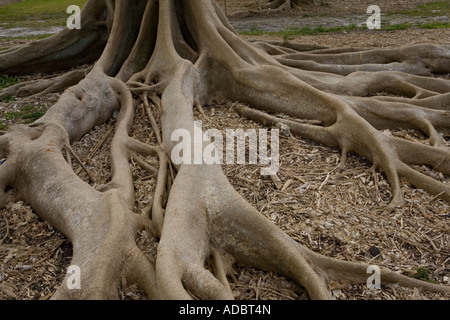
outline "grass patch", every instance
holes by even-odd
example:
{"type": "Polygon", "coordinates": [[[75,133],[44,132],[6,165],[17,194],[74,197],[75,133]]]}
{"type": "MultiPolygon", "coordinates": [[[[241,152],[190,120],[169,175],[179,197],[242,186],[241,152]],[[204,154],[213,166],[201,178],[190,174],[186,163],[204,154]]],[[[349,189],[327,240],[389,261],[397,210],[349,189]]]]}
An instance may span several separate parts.
{"type": "Polygon", "coordinates": [[[11,102],[15,101],[15,98],[17,97],[13,96],[5,96],[1,98],[0,98],[1,100],[0,101],[8,103],[11,102]]]}
{"type": "MultiPolygon", "coordinates": [[[[277,31],[266,31],[254,28],[249,31],[243,31],[239,33],[247,36],[267,35],[280,36],[285,40],[295,36],[311,35],[315,35],[323,33],[333,33],[346,31],[361,30],[369,30],[366,26],[357,26],[356,24],[352,24],[348,26],[343,26],[327,28],[320,26],[313,29],[309,27],[304,27],[300,29],[292,29],[277,31]]],[[[400,24],[383,24],[381,29],[375,29],[370,31],[376,32],[381,31],[388,31],[403,30],[411,28],[430,29],[450,28],[450,22],[429,22],[431,23],[417,24],[408,23],[400,24]]]]}
{"type": "MultiPolygon", "coordinates": [[[[26,124],[34,122],[45,114],[47,108],[45,105],[37,104],[27,104],[22,106],[16,111],[10,111],[0,114],[0,130],[6,130],[9,124],[16,123],[22,123],[26,124]]],[[[2,89],[18,83],[17,77],[13,76],[4,75],[0,75],[0,90],[2,89]]],[[[11,96],[7,97],[2,97],[0,101],[8,103],[14,102],[15,98],[16,97],[11,96]]]]}
{"type": "Polygon", "coordinates": [[[415,270],[415,273],[411,274],[409,274],[410,277],[424,281],[432,283],[437,284],[437,282],[430,278],[431,271],[429,269],[421,267],[420,267],[415,270]]]}
{"type": "Polygon", "coordinates": [[[335,32],[339,32],[347,30],[363,29],[362,27],[358,27],[355,25],[348,26],[342,26],[338,27],[326,28],[322,26],[319,26],[315,28],[306,27],[300,28],[302,29],[292,28],[287,30],[275,31],[266,31],[255,28],[253,28],[249,31],[240,32],[240,34],[249,36],[266,35],[282,36],[284,38],[295,36],[306,35],[314,35],[322,33],[335,32]]]}
{"type": "MultiPolygon", "coordinates": [[[[37,35],[29,35],[25,36],[7,37],[0,37],[0,39],[5,40],[15,40],[19,39],[28,40],[38,40],[46,38],[51,36],[54,34],[41,34],[37,35]]],[[[8,48],[3,48],[3,50],[10,49],[8,48]]]]}
{"type": "Polygon", "coordinates": [[[35,105],[30,104],[23,106],[17,111],[7,112],[0,116],[0,130],[4,130],[12,123],[18,124],[16,123],[28,124],[34,122],[45,114],[47,107],[44,105],[35,105]]]}
{"type": "Polygon", "coordinates": [[[17,77],[13,76],[4,75],[0,75],[0,90],[18,83],[18,81],[17,77]]]}
{"type": "Polygon", "coordinates": [[[23,0],[23,1],[5,6],[0,8],[0,27],[7,28],[38,28],[60,26],[62,27],[66,25],[67,18],[71,15],[66,13],[67,7],[71,5],[78,5],[81,9],[87,1],[85,0],[23,0]]]}

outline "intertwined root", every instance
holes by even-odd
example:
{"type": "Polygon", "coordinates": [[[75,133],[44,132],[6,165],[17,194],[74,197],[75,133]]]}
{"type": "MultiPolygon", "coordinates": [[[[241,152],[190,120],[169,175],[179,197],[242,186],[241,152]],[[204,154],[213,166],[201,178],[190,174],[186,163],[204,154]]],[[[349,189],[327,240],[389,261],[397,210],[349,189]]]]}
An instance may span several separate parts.
{"type": "MultiPolygon", "coordinates": [[[[19,199],[24,200],[46,220],[63,232],[74,244],[73,262],[83,270],[82,283],[90,283],[77,292],[69,292],[64,282],[53,298],[115,298],[123,280],[136,283],[152,298],[183,299],[195,297],[225,299],[233,297],[227,281],[231,263],[235,262],[273,271],[292,279],[306,288],[312,299],[330,299],[328,283],[336,280],[354,283],[367,281],[367,265],[341,261],[321,256],[300,245],[265,218],[234,190],[218,165],[196,164],[172,165],[169,156],[174,146],[171,136],[176,129],[184,129],[194,135],[193,107],[203,105],[216,98],[238,100],[252,106],[236,108],[241,115],[269,126],[280,122],[288,126],[292,133],[325,144],[342,148],[342,165],[350,151],[362,155],[385,173],[391,185],[393,197],[386,210],[392,210],[402,202],[400,177],[449,202],[450,187],[409,167],[421,163],[449,175],[449,148],[439,131],[447,132],[450,125],[448,105],[450,86],[447,81],[417,75],[448,71],[448,47],[425,45],[399,49],[367,50],[349,48],[336,51],[308,46],[250,43],[243,40],[236,34],[214,2],[209,0],[193,1],[155,0],[110,1],[90,0],[87,5],[92,19],[87,26],[102,25],[94,34],[110,37],[99,59],[85,79],[67,90],[42,118],[32,125],[13,128],[0,138],[0,158],[8,159],[0,168],[0,206],[19,199]],[[69,143],[79,139],[96,125],[105,122],[120,108],[111,150],[111,182],[99,191],[79,179],[62,156],[62,149],[71,150],[69,143]],[[131,159],[158,177],[153,201],[143,215],[134,213],[134,187],[129,164],[131,159]],[[139,98],[158,144],[153,145],[132,139],[128,134],[134,117],[133,92],[139,98]],[[154,265],[137,247],[135,243],[138,230],[149,225],[160,241],[154,265]],[[411,128],[419,129],[429,137],[429,144],[407,141],[382,133],[385,128],[411,128]],[[153,168],[140,156],[154,156],[160,159],[159,168],[153,168]],[[387,90],[405,97],[367,97],[387,90]],[[213,273],[204,268],[208,260],[212,261],[213,273]],[[284,113],[284,118],[273,115],[284,113]]],[[[29,51],[36,46],[55,47],[55,52],[71,52],[59,67],[68,67],[79,47],[72,42],[62,50],[57,48],[67,35],[66,30],[52,39],[19,49],[27,57],[16,64],[10,60],[12,50],[0,55],[2,72],[48,64],[52,57],[33,56],[29,51]]],[[[425,283],[384,270],[380,278],[384,282],[395,282],[439,292],[450,292],[449,287],[425,283]]],[[[202,150],[212,142],[205,141],[202,150]]]]}

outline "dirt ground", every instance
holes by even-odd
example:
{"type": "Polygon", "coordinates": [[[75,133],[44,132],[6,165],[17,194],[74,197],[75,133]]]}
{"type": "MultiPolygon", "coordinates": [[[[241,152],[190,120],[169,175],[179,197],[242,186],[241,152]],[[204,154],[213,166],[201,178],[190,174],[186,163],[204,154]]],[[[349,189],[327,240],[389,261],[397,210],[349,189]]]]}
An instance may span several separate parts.
{"type": "MultiPolygon", "coordinates": [[[[450,204],[403,183],[405,204],[390,214],[382,214],[382,207],[390,201],[391,191],[383,173],[373,174],[370,170],[371,164],[359,156],[351,155],[344,169],[338,168],[340,155],[339,150],[325,146],[287,134],[280,137],[280,167],[279,176],[284,187],[277,189],[273,182],[259,175],[259,167],[254,165],[227,165],[222,168],[235,188],[266,217],[271,220],[298,242],[319,253],[344,260],[364,262],[389,268],[403,274],[416,276],[425,274],[428,280],[450,285],[450,204]]],[[[8,205],[0,211],[0,299],[34,300],[49,299],[63,278],[71,259],[71,245],[60,233],[37,216],[27,204],[19,202],[8,205]]],[[[350,46],[373,47],[399,46],[417,43],[442,43],[443,39],[450,39],[449,29],[429,30],[411,29],[391,32],[356,31],[296,37],[293,42],[314,43],[336,47],[350,46]]],[[[304,289],[282,277],[250,268],[235,266],[233,270],[234,278],[230,280],[235,298],[241,300],[300,300],[308,298],[304,289]]],[[[109,180],[109,147],[114,118],[107,123],[97,127],[73,146],[78,155],[95,176],[99,185],[109,180]]],[[[369,290],[366,285],[344,285],[333,287],[333,297],[338,300],[406,300],[449,299],[450,295],[434,294],[392,285],[383,287],[379,290],[369,290]]],[[[196,118],[203,121],[204,130],[214,128],[223,130],[227,128],[238,129],[263,128],[256,123],[239,117],[233,110],[233,102],[220,101],[213,105],[204,107],[207,118],[196,111],[196,118]]],[[[139,212],[149,203],[148,195],[154,192],[155,178],[132,163],[136,186],[135,212],[139,212]]],[[[48,107],[58,99],[59,94],[51,94],[41,98],[0,102],[0,119],[6,111],[17,110],[26,105],[42,105],[48,107]]],[[[304,9],[313,11],[332,10],[340,14],[352,14],[365,6],[369,1],[329,1],[330,7],[304,9]]],[[[138,238],[138,245],[150,256],[155,255],[157,243],[145,229],[138,238]]],[[[146,141],[149,134],[148,127],[144,124],[141,109],[137,108],[133,136],[146,141]]],[[[138,300],[145,298],[133,285],[122,292],[122,299],[138,300]]],[[[390,133],[411,140],[424,140],[423,136],[416,131],[403,130],[390,133]]],[[[396,8],[400,6],[407,8],[415,4],[428,1],[377,1],[396,8]]],[[[418,169],[447,184],[450,178],[422,166],[418,169]]],[[[246,1],[228,1],[229,13],[243,11],[246,1]]],[[[29,40],[0,40],[0,48],[16,45],[29,40]]],[[[147,158],[148,162],[157,166],[157,159],[147,158]]],[[[87,176],[81,171],[80,177],[88,182],[87,176]]],[[[273,40],[273,37],[261,36],[260,39],[273,40]]],[[[21,81],[44,75],[20,78],[21,81]]],[[[80,169],[74,163],[74,170],[80,169]]]]}
{"type": "MultiPolygon", "coordinates": [[[[381,9],[381,21],[382,25],[395,25],[408,23],[413,24],[421,24],[433,22],[445,22],[449,20],[448,14],[450,7],[444,12],[438,10],[432,14],[423,16],[407,15],[400,13],[417,8],[418,5],[422,5],[434,1],[424,0],[400,1],[385,0],[379,1],[370,1],[364,0],[360,1],[350,0],[339,1],[335,0],[322,1],[324,5],[307,5],[302,7],[301,10],[293,10],[277,12],[262,10],[258,9],[255,5],[258,1],[254,0],[232,1],[227,0],[226,10],[230,20],[237,31],[250,31],[254,30],[273,31],[300,29],[307,27],[313,29],[319,27],[329,28],[354,25],[361,27],[366,25],[368,17],[367,8],[371,5],[375,4],[381,9]]],[[[219,0],[219,2],[225,10],[225,0],[219,0]]]]}
{"type": "MultiPolygon", "coordinates": [[[[385,12],[393,12],[406,11],[414,8],[420,5],[432,2],[434,0],[375,0],[323,0],[324,5],[306,5],[301,8],[301,10],[295,10],[279,13],[279,15],[289,15],[293,16],[298,15],[303,15],[307,13],[318,16],[323,15],[342,15],[365,14],[369,5],[377,5],[385,12]]],[[[225,9],[225,1],[227,4],[227,13],[231,16],[251,10],[257,11],[259,9],[254,5],[261,1],[254,0],[216,0],[225,9]]],[[[257,12],[252,13],[257,15],[257,12]]]]}

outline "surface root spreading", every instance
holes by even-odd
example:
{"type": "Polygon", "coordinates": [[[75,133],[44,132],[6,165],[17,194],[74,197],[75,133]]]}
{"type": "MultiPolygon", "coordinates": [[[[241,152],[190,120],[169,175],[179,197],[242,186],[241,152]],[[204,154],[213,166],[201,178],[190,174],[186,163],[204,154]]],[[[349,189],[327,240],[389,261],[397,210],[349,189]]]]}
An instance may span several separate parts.
{"type": "MultiPolygon", "coordinates": [[[[449,98],[450,84],[445,79],[429,78],[432,73],[449,73],[449,46],[423,45],[403,48],[374,50],[351,48],[337,50],[321,47],[243,41],[234,31],[216,4],[209,0],[197,1],[125,1],[89,0],[84,9],[87,17],[80,32],[65,30],[50,38],[0,53],[0,73],[23,73],[28,70],[51,71],[75,67],[98,58],[92,69],[76,70],[54,78],[16,85],[0,92],[0,96],[23,96],[58,92],[68,88],[42,118],[30,125],[14,126],[0,136],[0,159],[7,159],[0,167],[0,207],[17,200],[24,200],[43,218],[63,233],[73,244],[72,265],[81,266],[83,288],[74,291],[67,288],[67,276],[53,299],[88,299],[119,298],[119,289],[128,283],[136,283],[151,299],[232,299],[233,295],[227,280],[232,263],[250,265],[288,277],[304,287],[312,299],[331,299],[329,284],[335,282],[366,283],[368,265],[337,260],[317,254],[296,242],[253,208],[231,185],[218,164],[174,164],[170,156],[175,144],[170,138],[175,130],[184,129],[194,135],[194,105],[204,114],[201,107],[219,98],[243,102],[249,106],[235,106],[238,114],[267,126],[286,125],[292,134],[342,149],[341,165],[345,164],[347,153],[354,152],[364,157],[385,173],[392,189],[392,198],[385,211],[391,211],[403,203],[400,178],[445,200],[450,202],[450,186],[415,170],[413,165],[424,165],[448,175],[450,171],[450,152],[443,136],[450,128],[449,98]],[[118,112],[110,153],[111,181],[100,187],[69,145],[118,112]],[[130,161],[134,161],[155,179],[155,190],[148,207],[141,213],[134,212],[135,196],[130,161]],[[149,259],[136,245],[138,231],[148,227],[159,241],[156,262],[149,259]],[[144,143],[129,136],[137,104],[151,129],[151,135],[144,143]],[[393,138],[386,129],[415,128],[428,136],[428,143],[393,138]],[[78,161],[89,177],[89,183],[82,181],[72,169],[71,160],[78,161]],[[400,97],[370,97],[387,90],[400,97]],[[159,160],[159,168],[147,162],[148,156],[159,160]],[[210,263],[213,273],[205,268],[210,263]]],[[[383,269],[381,277],[384,284],[393,282],[437,292],[450,292],[450,287],[426,283],[383,269]]],[[[264,6],[277,10],[303,1],[269,1],[264,6]]],[[[212,141],[204,141],[201,150],[211,150],[212,141]]]]}

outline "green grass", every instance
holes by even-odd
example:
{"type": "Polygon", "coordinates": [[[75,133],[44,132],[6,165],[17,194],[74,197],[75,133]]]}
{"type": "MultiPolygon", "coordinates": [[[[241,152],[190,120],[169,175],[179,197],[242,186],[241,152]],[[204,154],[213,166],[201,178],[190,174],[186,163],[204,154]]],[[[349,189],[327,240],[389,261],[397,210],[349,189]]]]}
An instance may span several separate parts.
{"type": "MultiPolygon", "coordinates": [[[[5,130],[10,123],[24,123],[26,124],[34,122],[45,114],[47,107],[41,104],[33,104],[29,103],[20,107],[18,111],[11,111],[0,114],[0,130],[5,130]]],[[[14,75],[14,77],[6,75],[0,75],[0,90],[2,89],[18,83],[18,79],[14,75]]],[[[15,101],[15,97],[9,96],[11,97],[6,97],[0,98],[0,101],[5,102],[11,102],[15,101]]]]}
{"type": "MultiPolygon", "coordinates": [[[[320,26],[313,29],[309,27],[304,27],[300,29],[292,29],[277,31],[266,31],[255,28],[253,28],[249,31],[240,32],[240,34],[250,36],[266,35],[281,36],[285,40],[295,36],[310,35],[315,35],[323,33],[331,33],[347,31],[360,30],[369,30],[366,26],[359,27],[354,24],[347,26],[342,26],[327,28],[320,26]]],[[[433,23],[415,24],[408,23],[400,24],[382,24],[382,28],[378,30],[370,30],[375,32],[380,31],[389,31],[402,30],[412,28],[431,29],[450,28],[450,22],[431,22],[433,23]]]]}
{"type": "Polygon", "coordinates": [[[9,123],[14,119],[14,123],[21,123],[28,124],[34,122],[45,114],[47,108],[43,105],[35,105],[30,104],[23,106],[17,111],[11,112],[7,112],[1,115],[0,116],[0,130],[4,130],[7,129],[9,123]]]}
{"type": "Polygon", "coordinates": [[[0,101],[5,102],[11,102],[15,101],[15,98],[17,97],[13,96],[5,96],[1,98],[0,98],[1,100],[0,101]]]}
{"type": "Polygon", "coordinates": [[[4,75],[0,75],[0,90],[2,89],[18,83],[18,81],[17,77],[13,76],[4,75]]]}
{"type": "Polygon", "coordinates": [[[437,282],[430,278],[431,271],[429,269],[421,267],[417,268],[415,273],[409,275],[410,277],[424,281],[437,284],[437,282]]]}
{"type": "Polygon", "coordinates": [[[300,29],[292,28],[286,30],[276,31],[266,31],[255,28],[253,28],[249,31],[239,32],[243,35],[254,36],[267,34],[268,35],[282,36],[284,38],[295,36],[304,35],[313,35],[321,33],[330,32],[337,32],[345,30],[355,29],[358,28],[354,26],[326,28],[322,26],[320,26],[313,29],[309,27],[304,27],[300,29]]]}
{"type": "Polygon", "coordinates": [[[34,28],[60,26],[65,26],[68,18],[70,15],[66,13],[67,7],[71,5],[78,5],[81,9],[87,1],[85,0],[23,0],[23,1],[6,6],[0,8],[0,27],[9,28],[17,27],[28,28],[34,28]]]}
{"type": "MultiPolygon", "coordinates": [[[[14,40],[18,39],[29,40],[38,40],[46,38],[52,36],[52,34],[41,34],[37,35],[29,35],[25,36],[7,37],[0,37],[0,39],[5,40],[14,40]]],[[[1,50],[5,50],[9,48],[7,48],[0,49],[1,50]]]]}

